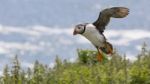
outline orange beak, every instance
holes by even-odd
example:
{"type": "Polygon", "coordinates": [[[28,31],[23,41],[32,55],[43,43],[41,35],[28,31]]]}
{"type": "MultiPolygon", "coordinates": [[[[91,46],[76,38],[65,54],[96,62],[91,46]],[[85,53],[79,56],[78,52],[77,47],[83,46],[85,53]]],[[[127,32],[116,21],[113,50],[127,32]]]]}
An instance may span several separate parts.
{"type": "Polygon", "coordinates": [[[79,33],[75,30],[74,29],[73,35],[75,35],[79,33]]]}

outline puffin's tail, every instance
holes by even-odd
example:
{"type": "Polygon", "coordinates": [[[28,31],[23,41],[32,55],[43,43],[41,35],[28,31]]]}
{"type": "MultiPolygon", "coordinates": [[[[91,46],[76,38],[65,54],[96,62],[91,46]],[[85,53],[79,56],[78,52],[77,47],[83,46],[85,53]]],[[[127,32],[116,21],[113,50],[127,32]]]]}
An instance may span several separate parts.
{"type": "Polygon", "coordinates": [[[105,47],[102,47],[100,48],[104,53],[109,54],[113,54],[113,48],[112,44],[111,44],[108,42],[106,42],[105,45],[105,47]]]}

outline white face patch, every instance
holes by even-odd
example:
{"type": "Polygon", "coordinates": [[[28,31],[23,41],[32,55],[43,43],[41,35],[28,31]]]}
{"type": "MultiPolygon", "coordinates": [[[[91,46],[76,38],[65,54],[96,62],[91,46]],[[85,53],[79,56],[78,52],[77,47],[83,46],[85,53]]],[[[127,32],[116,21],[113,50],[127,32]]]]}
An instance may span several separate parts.
{"type": "Polygon", "coordinates": [[[84,30],[84,27],[78,27],[77,26],[76,31],[80,33],[81,32],[84,30]]]}
{"type": "Polygon", "coordinates": [[[80,34],[84,33],[86,24],[78,24],[80,25],[76,25],[75,32],[78,32],[76,33],[80,34]]]}

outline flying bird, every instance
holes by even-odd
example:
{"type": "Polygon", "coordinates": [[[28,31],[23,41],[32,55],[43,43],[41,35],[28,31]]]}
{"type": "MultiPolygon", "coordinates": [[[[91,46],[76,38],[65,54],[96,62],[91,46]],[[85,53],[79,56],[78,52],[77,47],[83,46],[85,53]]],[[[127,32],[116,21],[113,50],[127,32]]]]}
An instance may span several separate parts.
{"type": "Polygon", "coordinates": [[[126,17],[129,13],[129,9],[125,7],[111,7],[113,8],[108,8],[101,11],[98,18],[95,22],[91,23],[85,23],[76,25],[74,30],[73,35],[75,35],[79,34],[83,36],[89,40],[96,48],[98,51],[98,53],[97,60],[101,62],[103,58],[102,56],[102,52],[106,53],[107,54],[112,54],[113,52],[113,48],[112,44],[109,43],[105,37],[103,33],[105,29],[105,28],[108,24],[112,16],[112,18],[122,18],[126,17]]]}

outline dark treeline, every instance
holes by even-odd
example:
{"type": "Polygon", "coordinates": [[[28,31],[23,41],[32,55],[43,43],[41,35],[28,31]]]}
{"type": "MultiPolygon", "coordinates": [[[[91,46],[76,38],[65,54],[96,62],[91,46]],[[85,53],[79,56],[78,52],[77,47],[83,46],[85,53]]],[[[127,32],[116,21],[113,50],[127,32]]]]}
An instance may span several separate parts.
{"type": "Polygon", "coordinates": [[[133,61],[126,59],[126,55],[122,56],[117,53],[117,52],[113,55],[111,59],[104,58],[106,60],[101,63],[97,62],[94,56],[95,56],[97,52],[96,51],[84,50],[78,50],[78,54],[79,56],[77,61],[73,63],[69,62],[66,60],[62,61],[57,56],[55,61],[56,65],[52,68],[49,68],[48,65],[44,65],[40,63],[37,61],[35,61],[34,66],[31,70],[31,67],[24,71],[25,70],[21,68],[21,65],[16,55],[15,59],[13,61],[13,66],[9,68],[7,64],[3,70],[3,74],[0,78],[0,84],[150,84],[150,51],[143,47],[141,51],[137,57],[137,60],[133,61]]]}

